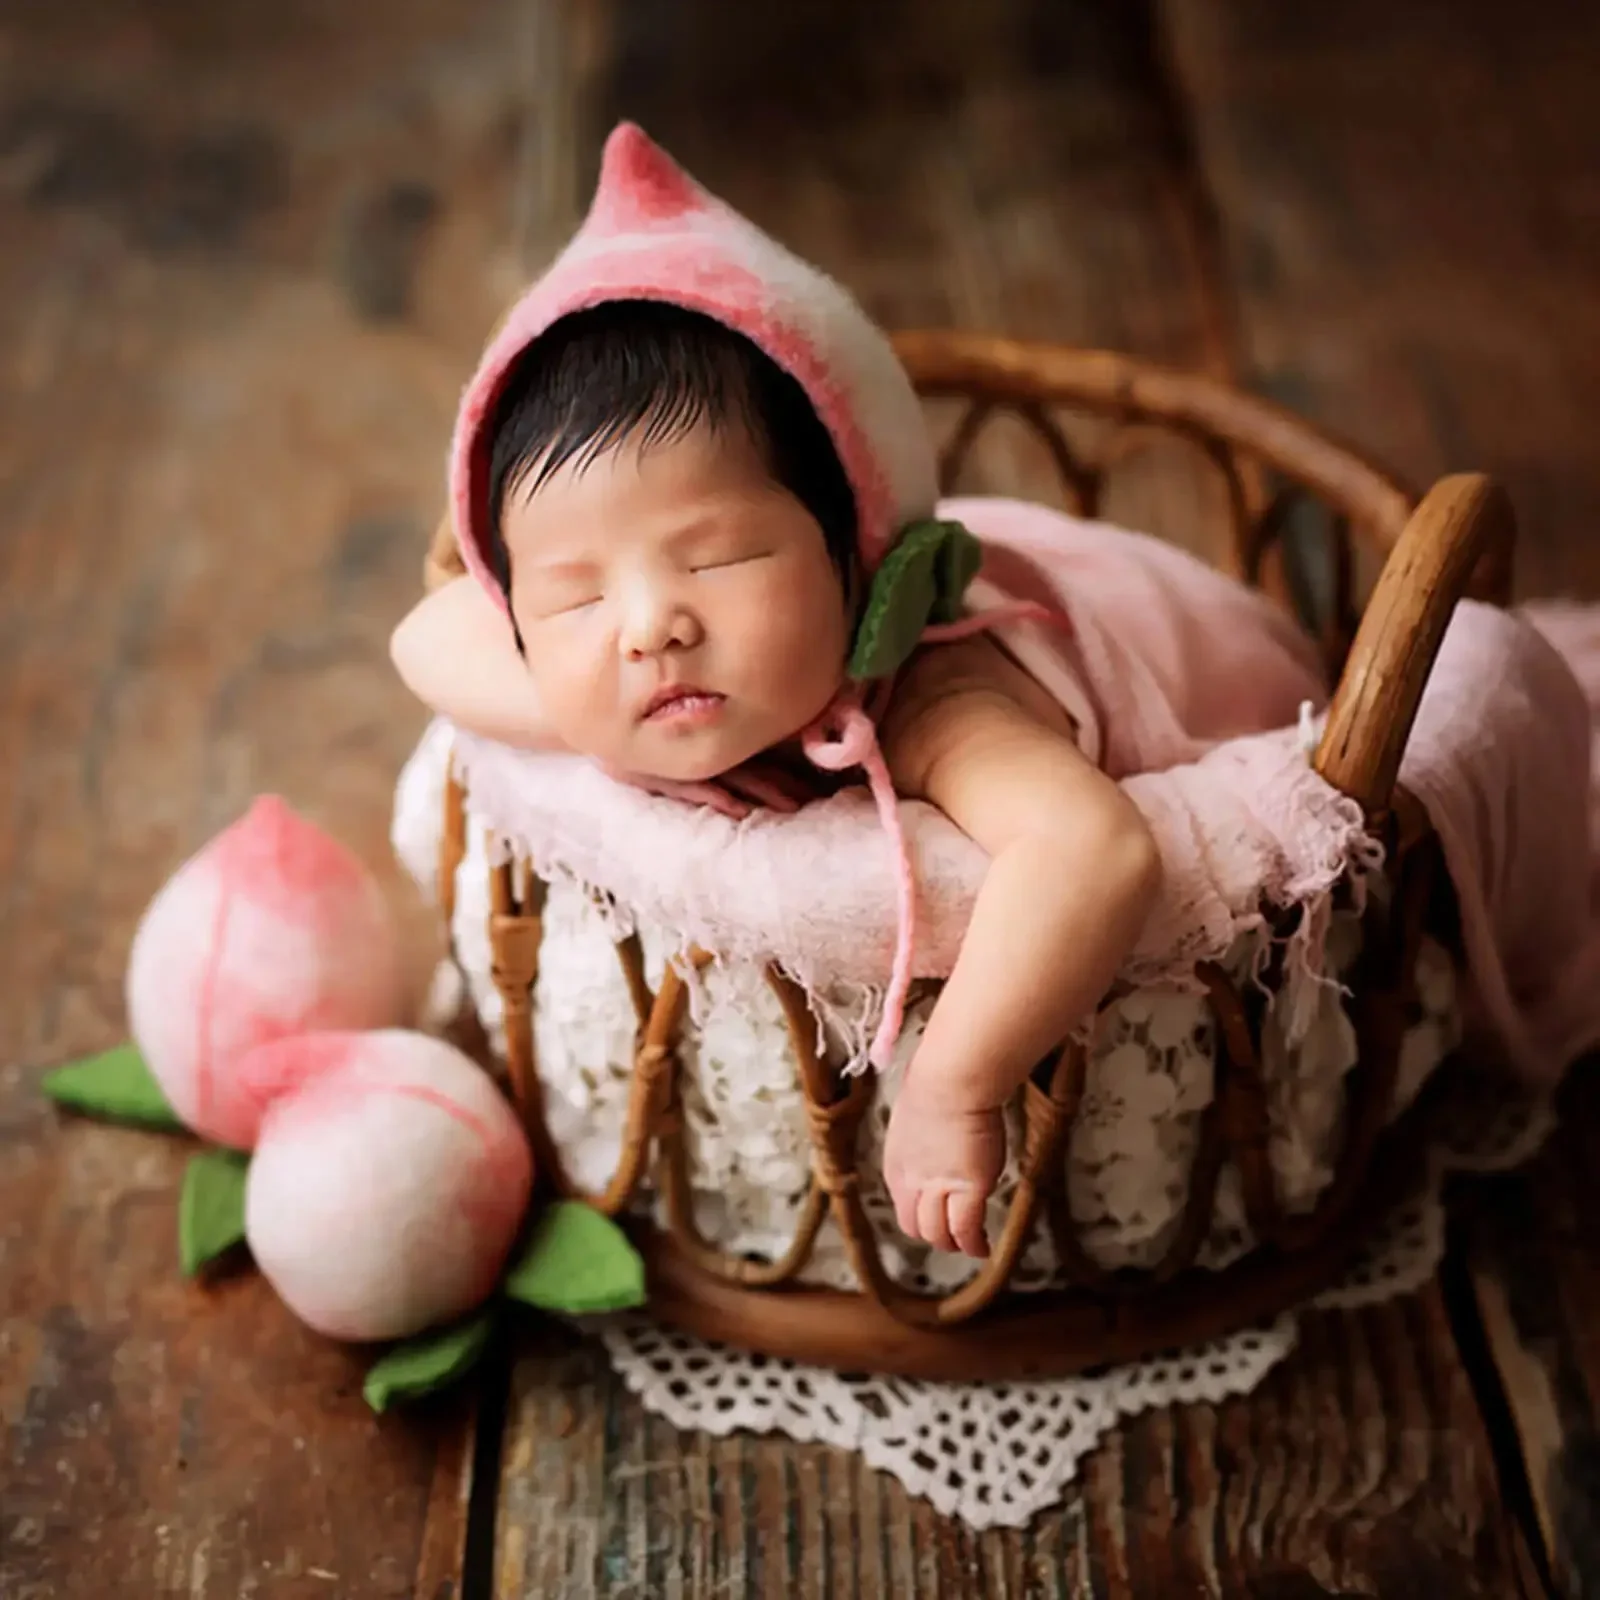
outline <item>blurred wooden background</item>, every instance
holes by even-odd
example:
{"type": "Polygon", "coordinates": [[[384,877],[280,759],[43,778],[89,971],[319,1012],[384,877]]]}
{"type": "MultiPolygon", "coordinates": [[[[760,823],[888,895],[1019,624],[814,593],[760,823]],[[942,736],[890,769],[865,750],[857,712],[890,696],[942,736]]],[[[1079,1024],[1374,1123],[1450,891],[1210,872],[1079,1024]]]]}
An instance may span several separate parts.
{"type": "MultiPolygon", "coordinates": [[[[1600,596],[1600,8],[1578,0],[1292,6],[1277,0],[889,0],[744,6],[707,0],[279,0],[6,0],[0,40],[0,1597],[856,1596],[1578,1596],[1600,1592],[1599,1108],[1586,1080],[1570,1086],[1565,1132],[1528,1173],[1462,1186],[1445,1271],[1415,1300],[1359,1316],[1308,1318],[1299,1354],[1251,1399],[1138,1419],[1087,1463],[1079,1492],[1025,1533],[968,1534],[844,1455],[767,1440],[682,1437],[640,1413],[590,1349],[550,1337],[469,1398],[378,1422],[360,1402],[358,1363],[301,1331],[253,1277],[201,1292],[178,1281],[173,1240],[179,1152],[159,1139],[56,1119],[35,1092],[43,1068],[122,1036],[121,972],[134,920],[168,871],[260,790],[278,789],[385,870],[391,783],[423,720],[388,671],[385,637],[415,593],[456,394],[498,309],[575,223],[609,124],[633,115],[730,201],[848,282],[885,323],[955,324],[1125,349],[1236,379],[1335,427],[1419,485],[1458,466],[1500,474],[1523,517],[1522,589],[1600,596]]],[[[1215,529],[1192,464],[1155,457],[1120,486],[1112,513],[1204,547],[1215,529]]],[[[1027,445],[1001,431],[983,455],[994,487],[1036,488],[1027,445]]]]}

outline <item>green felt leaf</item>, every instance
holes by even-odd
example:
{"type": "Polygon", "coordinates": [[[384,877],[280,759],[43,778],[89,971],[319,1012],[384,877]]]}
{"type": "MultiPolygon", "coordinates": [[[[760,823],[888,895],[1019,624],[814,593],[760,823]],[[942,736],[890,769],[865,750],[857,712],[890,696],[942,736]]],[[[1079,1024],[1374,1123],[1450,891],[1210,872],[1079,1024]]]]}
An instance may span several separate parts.
{"type": "Polygon", "coordinates": [[[960,523],[928,519],[907,525],[875,574],[856,634],[847,670],[850,677],[861,682],[888,676],[905,663],[929,623],[949,623],[959,617],[963,595],[981,565],[981,545],[960,523]]]}
{"type": "Polygon", "coordinates": [[[642,1259],[617,1224],[585,1204],[560,1201],[549,1204],[537,1221],[522,1256],[511,1269],[502,1287],[509,1297],[543,1310],[579,1315],[620,1310],[642,1304],[646,1298],[642,1259]]]}
{"type": "Polygon", "coordinates": [[[43,1092],[58,1103],[89,1116],[166,1130],[183,1130],[184,1126],[172,1109],[136,1046],[129,1042],[89,1058],[64,1065],[47,1074],[42,1083],[43,1092]]]}
{"type": "Polygon", "coordinates": [[[245,1193],[249,1162],[243,1153],[225,1150],[205,1150],[190,1159],[185,1172],[179,1206],[179,1253],[184,1275],[190,1278],[245,1239],[245,1193]]]}
{"type": "Polygon", "coordinates": [[[933,623],[950,623],[960,618],[965,592],[979,573],[982,562],[982,547],[978,539],[959,523],[945,522],[938,525],[945,529],[945,538],[936,555],[936,597],[930,618],[933,623]]]}
{"type": "Polygon", "coordinates": [[[405,1401],[443,1388],[461,1379],[477,1365],[487,1346],[494,1320],[492,1310],[485,1309],[462,1321],[442,1329],[431,1330],[393,1347],[370,1368],[362,1392],[371,1409],[382,1413],[393,1401],[405,1401]]]}

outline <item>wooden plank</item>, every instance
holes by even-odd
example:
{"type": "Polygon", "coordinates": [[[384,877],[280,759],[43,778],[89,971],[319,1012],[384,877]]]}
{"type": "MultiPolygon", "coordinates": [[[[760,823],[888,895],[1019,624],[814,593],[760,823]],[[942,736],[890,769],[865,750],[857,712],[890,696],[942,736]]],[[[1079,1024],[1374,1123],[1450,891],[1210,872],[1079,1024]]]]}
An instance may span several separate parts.
{"type": "Polygon", "coordinates": [[[1459,1234],[1462,1270],[1481,1324],[1493,1414],[1505,1424],[1507,1453],[1517,1458],[1508,1474],[1508,1492],[1531,1503],[1547,1563],[1558,1593],[1572,1598],[1593,1593],[1600,1580],[1600,1338],[1595,1332],[1600,1304],[1600,1248],[1591,1225],[1597,1199],[1596,1163],[1600,1158],[1600,1093],[1589,1061],[1574,1073],[1561,1100],[1561,1126],[1544,1153],[1524,1171],[1473,1184],[1463,1195],[1459,1234]]]}
{"type": "Polygon", "coordinates": [[[1507,484],[1525,529],[1518,571],[1524,593],[1600,593],[1600,474],[1594,470],[1592,418],[1600,404],[1600,235],[1593,226],[1594,151],[1600,144],[1600,110],[1592,90],[1600,20],[1592,6],[1540,0],[1516,11],[1491,1],[1396,7],[1373,0],[1332,8],[1166,0],[1172,64],[1189,104],[1234,298],[1245,379],[1355,440],[1422,486],[1448,470],[1485,469],[1507,484]]]}
{"type": "Polygon", "coordinates": [[[378,1421],[360,1400],[361,1360],[301,1331],[257,1277],[237,1277],[208,1292],[179,1282],[176,1259],[177,1142],[56,1118],[36,1093],[41,1069],[122,1036],[122,967],[136,917],[166,875],[259,790],[273,789],[345,838],[384,874],[422,954],[434,930],[401,893],[386,843],[392,781],[423,720],[386,665],[386,633],[414,596],[460,377],[525,259],[512,196],[532,86],[517,46],[530,30],[528,7],[498,0],[221,10],[199,2],[138,9],[92,0],[79,7],[8,6],[0,30],[0,839],[0,1581],[6,1600],[113,1595],[458,1595],[472,1454],[467,1401],[378,1421]]]}
{"type": "Polygon", "coordinates": [[[1283,1596],[1335,1594],[1493,1596],[1527,1593],[1514,1533],[1503,1514],[1492,1460],[1438,1291],[1433,1287],[1414,1299],[1355,1315],[1306,1317],[1296,1356],[1245,1400],[1152,1415],[1126,1431],[1093,1462],[1084,1490],[1097,1511],[1122,1493],[1122,1525],[1095,1526],[1109,1544],[1107,1566],[1121,1575],[1105,1594],[1197,1593],[1283,1596]]]}

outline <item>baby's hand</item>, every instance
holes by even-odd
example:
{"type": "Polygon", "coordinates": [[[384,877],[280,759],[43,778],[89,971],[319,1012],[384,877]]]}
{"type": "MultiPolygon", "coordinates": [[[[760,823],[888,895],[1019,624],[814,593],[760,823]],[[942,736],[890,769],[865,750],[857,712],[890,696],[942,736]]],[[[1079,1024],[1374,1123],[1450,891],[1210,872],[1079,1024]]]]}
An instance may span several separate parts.
{"type": "Polygon", "coordinates": [[[798,784],[775,767],[755,761],[713,779],[698,781],[678,781],[607,768],[608,776],[652,794],[708,808],[737,821],[743,819],[759,806],[786,814],[796,812],[807,797],[798,784]]]}
{"type": "Polygon", "coordinates": [[[1007,1138],[1001,1109],[971,1109],[940,1101],[936,1094],[918,1087],[915,1061],[892,1108],[885,1147],[884,1171],[902,1233],[941,1249],[983,1258],[989,1254],[984,1224],[986,1203],[1003,1170],[1007,1138]]]}

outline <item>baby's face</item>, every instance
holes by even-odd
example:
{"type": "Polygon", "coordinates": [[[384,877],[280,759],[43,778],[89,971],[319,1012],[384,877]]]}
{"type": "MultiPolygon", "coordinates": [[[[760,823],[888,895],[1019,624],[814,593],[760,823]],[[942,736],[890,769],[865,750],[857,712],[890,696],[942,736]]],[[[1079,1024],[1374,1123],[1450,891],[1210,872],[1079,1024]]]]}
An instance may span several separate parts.
{"type": "Polygon", "coordinates": [[[644,451],[628,441],[580,468],[564,467],[530,495],[525,489],[508,497],[502,519],[512,572],[511,601],[544,713],[566,746],[626,771],[689,782],[715,776],[794,736],[824,709],[841,682],[848,643],[846,603],[820,528],[804,507],[776,483],[744,430],[700,428],[644,451]]]}

